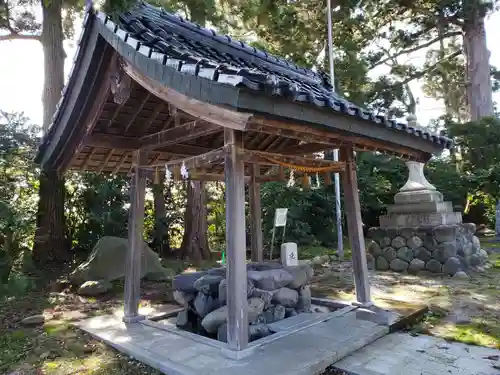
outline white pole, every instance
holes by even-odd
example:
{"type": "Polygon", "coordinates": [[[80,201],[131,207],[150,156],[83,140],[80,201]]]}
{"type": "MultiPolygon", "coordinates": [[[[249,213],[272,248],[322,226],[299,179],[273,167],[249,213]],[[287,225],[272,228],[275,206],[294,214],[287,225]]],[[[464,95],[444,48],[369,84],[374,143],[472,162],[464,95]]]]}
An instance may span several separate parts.
{"type": "MultiPolygon", "coordinates": [[[[344,260],[343,234],[342,229],[342,218],[340,194],[340,182],[339,173],[335,173],[334,176],[335,196],[336,206],[336,221],[338,240],[337,239],[338,247],[337,251],[340,260],[344,260]]],[[[327,0],[327,8],[328,30],[328,46],[329,62],[332,91],[335,92],[334,60],[333,53],[333,36],[332,13],[331,0],[327,0]]],[[[333,150],[333,155],[334,161],[338,161],[339,154],[338,153],[338,149],[333,150]]]]}

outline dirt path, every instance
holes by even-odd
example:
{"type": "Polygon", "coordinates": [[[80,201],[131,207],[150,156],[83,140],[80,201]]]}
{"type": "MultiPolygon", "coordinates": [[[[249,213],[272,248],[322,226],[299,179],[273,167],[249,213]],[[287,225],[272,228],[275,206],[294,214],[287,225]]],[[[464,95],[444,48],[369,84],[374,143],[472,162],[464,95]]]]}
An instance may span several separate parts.
{"type": "MultiPolygon", "coordinates": [[[[389,308],[403,308],[416,305],[429,305],[430,310],[423,322],[414,328],[418,331],[453,340],[479,345],[500,348],[500,254],[494,253],[491,256],[491,265],[482,273],[470,273],[468,279],[457,279],[444,276],[435,276],[431,274],[420,276],[415,276],[390,272],[380,272],[370,271],[370,280],[374,302],[380,307],[389,308]]],[[[316,269],[317,273],[312,286],[315,295],[319,296],[351,301],[354,297],[353,274],[350,262],[342,262],[325,266],[316,269]]]]}

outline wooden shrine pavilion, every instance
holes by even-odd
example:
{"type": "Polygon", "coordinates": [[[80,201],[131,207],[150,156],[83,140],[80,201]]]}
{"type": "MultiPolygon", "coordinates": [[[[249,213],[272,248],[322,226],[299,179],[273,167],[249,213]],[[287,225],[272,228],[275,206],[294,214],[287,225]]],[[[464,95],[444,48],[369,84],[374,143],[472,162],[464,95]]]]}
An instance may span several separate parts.
{"type": "Polygon", "coordinates": [[[131,175],[131,205],[129,221],[129,250],[125,290],[125,322],[139,322],[141,245],[143,229],[146,180],[158,169],[170,168],[175,174],[182,170],[191,180],[220,180],[226,182],[228,313],[228,347],[236,351],[245,349],[248,343],[247,320],[245,214],[245,183],[249,181],[252,200],[252,246],[261,254],[262,242],[260,213],[259,182],[284,179],[282,174],[273,172],[272,165],[296,166],[298,170],[340,172],[345,196],[345,209],[351,246],[357,301],[362,307],[371,305],[356,173],[355,151],[374,151],[398,156],[405,159],[425,162],[453,144],[448,138],[377,115],[358,107],[332,92],[329,76],[302,68],[290,62],[146,4],[142,3],[116,18],[88,9],[73,68],[49,130],[44,137],[37,159],[44,169],[63,172],[69,169],[131,175]],[[340,162],[319,160],[312,154],[336,148],[340,149],[340,162]]]}

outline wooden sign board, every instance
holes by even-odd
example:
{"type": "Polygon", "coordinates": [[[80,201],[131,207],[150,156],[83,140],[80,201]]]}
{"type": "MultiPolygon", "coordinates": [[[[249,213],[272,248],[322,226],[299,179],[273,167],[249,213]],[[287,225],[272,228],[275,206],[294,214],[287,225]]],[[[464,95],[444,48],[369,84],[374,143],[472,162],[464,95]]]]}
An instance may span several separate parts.
{"type": "Polygon", "coordinates": [[[274,226],[277,227],[286,227],[287,215],[288,208],[278,208],[277,210],[276,208],[275,215],[274,226]]]}

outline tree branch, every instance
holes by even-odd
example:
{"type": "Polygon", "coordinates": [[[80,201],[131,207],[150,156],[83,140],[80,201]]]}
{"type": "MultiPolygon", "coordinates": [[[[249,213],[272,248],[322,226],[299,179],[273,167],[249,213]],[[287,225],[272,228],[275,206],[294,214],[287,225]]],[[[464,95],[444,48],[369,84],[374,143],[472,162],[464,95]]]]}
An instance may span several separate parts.
{"type": "Polygon", "coordinates": [[[394,59],[395,58],[404,54],[415,52],[423,48],[424,48],[428,47],[442,39],[449,38],[449,37],[461,35],[461,31],[453,31],[455,32],[450,32],[445,34],[441,36],[439,36],[427,42],[422,44],[415,47],[404,50],[403,50],[376,63],[371,66],[370,69],[374,69],[376,67],[394,59]]]}
{"type": "Polygon", "coordinates": [[[41,41],[41,37],[40,35],[26,34],[10,33],[6,35],[0,35],[0,42],[4,41],[25,40],[35,40],[40,42],[41,41]]]}
{"type": "Polygon", "coordinates": [[[384,90],[381,90],[370,103],[371,104],[375,103],[379,99],[381,95],[384,91],[390,90],[396,87],[408,85],[412,80],[418,79],[422,77],[426,74],[432,71],[440,64],[444,61],[448,60],[460,55],[463,52],[460,50],[454,52],[442,59],[422,70],[417,72],[414,74],[408,77],[402,81],[397,82],[384,90]]]}

